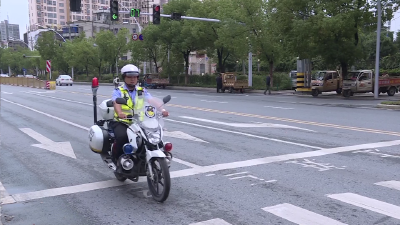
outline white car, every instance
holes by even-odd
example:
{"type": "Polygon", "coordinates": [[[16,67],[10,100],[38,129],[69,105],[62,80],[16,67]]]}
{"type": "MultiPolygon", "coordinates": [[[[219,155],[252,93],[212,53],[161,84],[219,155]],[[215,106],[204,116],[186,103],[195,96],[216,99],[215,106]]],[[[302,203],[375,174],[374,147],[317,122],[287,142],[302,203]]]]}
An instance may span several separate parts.
{"type": "Polygon", "coordinates": [[[72,86],[73,85],[73,81],[71,77],[72,76],[66,75],[59,75],[59,76],[56,80],[56,85],[60,86],[65,85],[67,85],[68,87],[68,85],[72,86]]]}

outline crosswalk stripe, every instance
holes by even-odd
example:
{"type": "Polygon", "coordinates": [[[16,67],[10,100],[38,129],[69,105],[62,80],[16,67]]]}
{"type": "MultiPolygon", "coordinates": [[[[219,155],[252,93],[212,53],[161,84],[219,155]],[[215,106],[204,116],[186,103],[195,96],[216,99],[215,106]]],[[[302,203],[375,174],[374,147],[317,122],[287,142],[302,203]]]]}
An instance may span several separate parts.
{"type": "Polygon", "coordinates": [[[394,180],[390,181],[386,181],[375,183],[375,185],[378,185],[390,188],[395,189],[400,191],[400,181],[397,181],[394,180]]]}
{"type": "Polygon", "coordinates": [[[188,225],[233,225],[229,223],[222,219],[218,218],[214,219],[209,220],[196,223],[192,223],[188,225]]]}
{"type": "Polygon", "coordinates": [[[282,203],[284,204],[280,204],[273,206],[263,208],[261,209],[267,212],[268,212],[285,219],[292,222],[296,224],[319,225],[346,225],[346,224],[321,215],[307,210],[287,203],[282,203]]]}
{"type": "Polygon", "coordinates": [[[400,207],[395,205],[370,198],[356,194],[352,193],[343,193],[339,194],[335,194],[327,195],[327,197],[341,201],[350,204],[366,209],[382,214],[388,216],[398,219],[400,219],[400,207]]]}

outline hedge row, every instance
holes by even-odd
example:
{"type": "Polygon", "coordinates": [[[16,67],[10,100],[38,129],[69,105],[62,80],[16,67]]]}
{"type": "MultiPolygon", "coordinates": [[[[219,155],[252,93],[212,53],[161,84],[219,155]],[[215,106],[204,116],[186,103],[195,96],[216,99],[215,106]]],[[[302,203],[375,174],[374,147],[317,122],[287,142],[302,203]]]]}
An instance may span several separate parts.
{"type": "MultiPolygon", "coordinates": [[[[189,84],[185,85],[185,75],[181,74],[177,75],[170,75],[170,84],[178,86],[208,87],[216,87],[216,76],[218,75],[213,74],[211,75],[207,74],[202,76],[198,75],[192,75],[188,77],[188,83],[189,84]]],[[[286,90],[291,89],[292,82],[290,76],[289,78],[288,73],[275,73],[273,76],[273,90],[286,90]]],[[[253,85],[252,89],[265,89],[265,84],[266,76],[262,75],[254,74],[253,77],[253,85]]],[[[113,78],[112,74],[103,74],[99,79],[100,82],[105,83],[113,83],[113,78]]],[[[92,80],[93,76],[80,75],[75,77],[75,81],[88,82],[92,80]]],[[[241,75],[239,72],[237,78],[239,80],[243,80],[247,79],[247,75],[241,75]]]]}

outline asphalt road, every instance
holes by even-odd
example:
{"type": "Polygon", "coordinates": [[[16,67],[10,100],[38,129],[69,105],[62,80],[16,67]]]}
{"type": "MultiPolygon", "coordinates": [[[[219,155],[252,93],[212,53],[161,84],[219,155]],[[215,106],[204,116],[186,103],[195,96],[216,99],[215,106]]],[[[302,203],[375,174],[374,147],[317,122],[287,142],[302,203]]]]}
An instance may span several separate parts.
{"type": "MultiPolygon", "coordinates": [[[[379,102],[366,97],[358,97],[346,100],[336,96],[323,96],[316,98],[307,96],[215,93],[195,91],[149,90],[154,97],[162,98],[169,93],[173,98],[167,106],[170,116],[165,122],[168,135],[164,139],[172,142],[175,161],[171,164],[172,187],[169,198],[162,204],[156,203],[149,195],[146,182],[119,182],[98,156],[88,148],[88,129],[93,123],[92,93],[89,86],[57,87],[56,91],[1,85],[1,108],[0,193],[1,221],[4,225],[91,224],[219,224],[297,224],[322,225],[356,224],[363,225],[376,224],[389,225],[400,224],[400,131],[398,123],[399,111],[373,108],[379,102]],[[38,139],[48,143],[60,142],[57,148],[48,150],[37,147],[38,139]],[[65,151],[71,146],[74,153],[65,151]]],[[[98,92],[98,103],[110,97],[113,87],[101,86],[98,92]]]]}

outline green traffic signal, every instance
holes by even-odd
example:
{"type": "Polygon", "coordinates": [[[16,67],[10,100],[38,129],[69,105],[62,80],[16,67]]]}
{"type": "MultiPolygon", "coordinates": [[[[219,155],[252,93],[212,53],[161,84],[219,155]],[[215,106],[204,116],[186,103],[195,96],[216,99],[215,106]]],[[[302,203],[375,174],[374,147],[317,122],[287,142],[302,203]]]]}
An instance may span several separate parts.
{"type": "Polygon", "coordinates": [[[119,11],[118,6],[118,0],[111,0],[110,3],[110,14],[112,15],[111,18],[112,21],[118,21],[119,15],[118,16],[119,11]]]}

